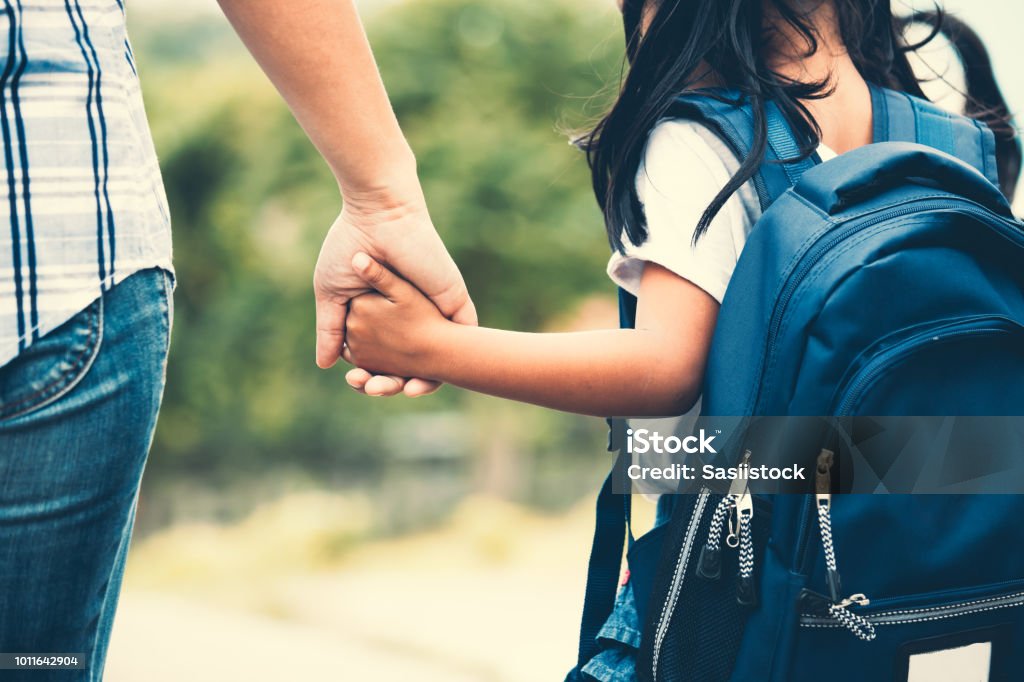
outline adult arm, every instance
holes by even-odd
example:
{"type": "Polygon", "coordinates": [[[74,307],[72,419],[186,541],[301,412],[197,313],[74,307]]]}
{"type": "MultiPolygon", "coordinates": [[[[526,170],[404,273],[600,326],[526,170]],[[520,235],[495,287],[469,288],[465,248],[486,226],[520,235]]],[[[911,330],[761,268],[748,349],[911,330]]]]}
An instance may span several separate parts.
{"type": "MultiPolygon", "coordinates": [[[[314,274],[317,326],[316,363],[324,369],[335,364],[344,344],[347,303],[368,288],[351,268],[354,253],[363,251],[391,267],[421,290],[446,317],[463,324],[476,324],[476,314],[462,277],[431,223],[416,172],[416,161],[392,110],[353,0],[218,0],[225,15],[288,104],[292,112],[336,176],[344,205],[325,239],[314,274]]],[[[400,391],[402,381],[396,378],[377,393],[400,391]]],[[[430,387],[412,382],[406,392],[421,393],[430,387]]]]}

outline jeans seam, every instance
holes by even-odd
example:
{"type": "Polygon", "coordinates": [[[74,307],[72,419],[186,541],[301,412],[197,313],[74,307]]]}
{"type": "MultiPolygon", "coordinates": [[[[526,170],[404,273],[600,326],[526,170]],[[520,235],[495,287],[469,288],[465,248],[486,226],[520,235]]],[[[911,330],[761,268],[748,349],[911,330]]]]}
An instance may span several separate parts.
{"type": "Polygon", "coordinates": [[[103,297],[97,299],[97,322],[93,327],[86,343],[87,349],[74,358],[74,366],[42,388],[4,408],[15,408],[10,414],[4,414],[0,410],[0,423],[7,422],[47,406],[60,399],[76,386],[87,375],[99,353],[103,341],[104,323],[104,314],[103,297]],[[55,393],[36,404],[30,404],[34,400],[54,389],[55,393]],[[28,407],[20,407],[28,403],[28,407]]]}
{"type": "MultiPolygon", "coordinates": [[[[112,585],[119,594],[123,580],[124,565],[121,566],[122,574],[115,584],[114,577],[118,569],[116,560],[99,591],[103,596],[99,611],[93,622],[92,643],[89,670],[89,680],[101,680],[104,671],[105,663],[104,659],[98,667],[94,657],[99,648],[100,627],[104,614],[104,609],[109,607],[110,593],[112,585]]],[[[122,529],[121,537],[113,549],[112,553],[115,557],[120,555],[122,548],[126,551],[130,546],[140,490],[136,488],[126,521],[122,529]]],[[[107,632],[107,642],[108,646],[110,633],[107,632]]],[[[116,610],[116,604],[112,607],[116,610]]]]}
{"type": "Polygon", "coordinates": [[[165,351],[161,369],[161,374],[162,380],[166,385],[166,380],[172,333],[173,321],[173,298],[174,286],[172,282],[173,276],[168,271],[161,268],[160,271],[164,294],[163,304],[163,308],[165,327],[165,351]]]}
{"type": "Polygon", "coordinates": [[[160,270],[163,286],[165,298],[164,299],[164,317],[166,329],[168,346],[169,346],[173,323],[173,296],[174,286],[172,282],[172,275],[167,271],[161,268],[160,270]]]}

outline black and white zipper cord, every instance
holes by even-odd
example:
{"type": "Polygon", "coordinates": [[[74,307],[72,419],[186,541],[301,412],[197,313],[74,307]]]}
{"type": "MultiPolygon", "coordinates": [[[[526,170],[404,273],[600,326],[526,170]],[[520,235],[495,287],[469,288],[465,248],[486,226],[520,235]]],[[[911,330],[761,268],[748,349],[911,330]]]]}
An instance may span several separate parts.
{"type": "Polygon", "coordinates": [[[713,513],[709,528],[708,536],[699,558],[697,566],[697,573],[700,577],[711,580],[719,580],[721,573],[721,540],[727,519],[729,522],[729,533],[725,543],[731,547],[736,547],[739,543],[731,517],[736,505],[737,496],[729,493],[719,501],[713,513]]]}
{"type": "MultiPolygon", "coordinates": [[[[718,504],[712,516],[707,540],[698,560],[697,575],[705,579],[716,580],[721,577],[721,539],[727,520],[729,529],[725,544],[732,548],[739,548],[739,565],[736,590],[737,600],[741,605],[751,606],[757,603],[756,585],[753,578],[754,566],[754,552],[752,531],[753,509],[753,499],[747,488],[746,479],[734,481],[728,493],[718,504]]],[[[745,450],[740,465],[749,464],[752,454],[750,450],[745,450]]]]}
{"type": "Polygon", "coordinates": [[[837,563],[832,531],[831,514],[831,469],[835,454],[829,450],[822,450],[817,462],[816,491],[816,501],[817,515],[826,568],[826,572],[831,601],[827,606],[830,616],[863,641],[873,641],[876,636],[875,628],[867,619],[849,610],[849,606],[867,606],[871,601],[863,594],[856,594],[844,599],[840,599],[841,583],[837,563]]]}
{"type": "Polygon", "coordinates": [[[752,515],[740,510],[737,504],[737,515],[739,527],[739,577],[741,581],[748,581],[752,580],[754,567],[754,552],[752,534],[752,515]]]}
{"type": "Polygon", "coordinates": [[[835,553],[831,522],[830,505],[830,501],[824,501],[819,499],[817,506],[817,514],[826,567],[830,575],[838,575],[838,568],[835,553]]]}
{"type": "MultiPolygon", "coordinates": [[[[725,496],[718,504],[712,517],[706,546],[710,548],[714,551],[718,551],[720,548],[722,533],[726,520],[735,508],[737,495],[729,495],[725,496]]],[[[730,528],[730,533],[726,541],[729,546],[736,546],[732,538],[736,538],[734,530],[730,528]]]]}
{"type": "Polygon", "coordinates": [[[708,580],[718,580],[721,575],[721,540],[727,519],[730,530],[726,538],[726,546],[739,549],[737,585],[737,600],[744,605],[754,605],[756,601],[756,590],[753,577],[754,569],[754,551],[752,531],[753,509],[753,501],[749,491],[738,494],[732,493],[724,497],[717,506],[712,516],[707,540],[701,552],[697,569],[698,575],[708,580]]]}

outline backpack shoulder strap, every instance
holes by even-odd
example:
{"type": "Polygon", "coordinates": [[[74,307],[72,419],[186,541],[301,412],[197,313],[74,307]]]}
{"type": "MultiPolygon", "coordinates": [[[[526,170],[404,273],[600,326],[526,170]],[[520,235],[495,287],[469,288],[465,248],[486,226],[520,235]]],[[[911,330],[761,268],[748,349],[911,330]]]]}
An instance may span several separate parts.
{"type": "MultiPolygon", "coordinates": [[[[729,90],[708,90],[681,95],[667,114],[671,117],[694,120],[708,128],[726,143],[740,162],[744,161],[752,148],[755,136],[753,113],[749,104],[740,94],[729,90]]],[[[766,108],[767,147],[764,162],[753,180],[762,211],[798,181],[804,172],[821,161],[816,154],[806,158],[799,158],[800,148],[781,110],[772,102],[768,102],[766,108]]]]}
{"type": "Polygon", "coordinates": [[[634,540],[630,527],[631,515],[631,495],[629,491],[620,494],[615,492],[617,477],[624,477],[625,470],[631,460],[625,442],[626,423],[619,419],[609,419],[609,451],[618,451],[613,466],[597,496],[595,528],[589,560],[579,638],[577,664],[567,675],[564,682],[584,682],[582,669],[599,651],[598,634],[614,609],[625,543],[631,545],[634,540]]]}
{"type": "Polygon", "coordinates": [[[988,126],[976,120],[947,111],[933,103],[904,93],[872,86],[872,98],[874,113],[874,141],[914,142],[937,149],[962,160],[980,171],[989,181],[998,187],[995,138],[988,126]]]}
{"type": "MultiPolygon", "coordinates": [[[[900,92],[870,85],[874,121],[873,142],[898,141],[913,142],[937,149],[962,160],[977,169],[992,183],[998,187],[998,172],[994,134],[984,123],[946,110],[929,101],[900,92]]],[[[738,92],[729,90],[708,90],[681,95],[675,102],[668,115],[697,121],[722,138],[742,163],[752,147],[754,137],[754,122],[751,107],[738,92]]],[[[785,118],[774,102],[768,102],[766,108],[768,143],[764,161],[753,181],[763,211],[801,177],[804,172],[821,161],[816,154],[809,158],[799,159],[799,147],[785,118]]]]}

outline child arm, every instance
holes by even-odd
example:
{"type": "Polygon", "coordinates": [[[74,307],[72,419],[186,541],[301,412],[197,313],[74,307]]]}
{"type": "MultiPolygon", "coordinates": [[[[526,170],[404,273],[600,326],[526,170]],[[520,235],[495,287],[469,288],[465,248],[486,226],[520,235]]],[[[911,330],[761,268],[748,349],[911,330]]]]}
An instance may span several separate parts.
{"type": "Polygon", "coordinates": [[[348,360],[371,371],[434,379],[483,393],[572,412],[601,416],[654,416],[680,414],[690,408],[698,396],[719,304],[699,287],[655,264],[646,266],[640,290],[636,329],[616,329],[563,333],[526,333],[460,325],[446,320],[418,290],[376,262],[357,256],[353,265],[381,295],[363,295],[352,301],[347,324],[348,360]]]}

